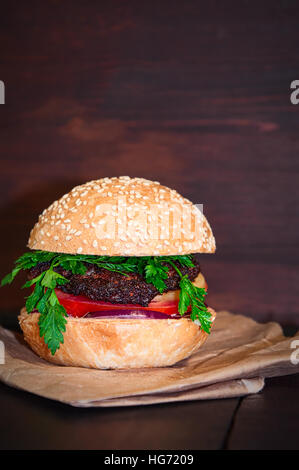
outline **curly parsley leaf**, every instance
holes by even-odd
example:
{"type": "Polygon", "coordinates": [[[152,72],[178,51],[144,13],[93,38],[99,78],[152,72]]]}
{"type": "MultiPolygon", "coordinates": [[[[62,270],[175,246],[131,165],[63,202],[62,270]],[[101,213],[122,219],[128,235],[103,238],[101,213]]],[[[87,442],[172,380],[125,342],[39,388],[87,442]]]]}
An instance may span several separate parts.
{"type": "MultiPolygon", "coordinates": [[[[190,297],[186,290],[187,289],[182,288],[182,286],[181,285],[181,290],[179,298],[179,302],[178,309],[180,314],[182,315],[187,312],[188,309],[190,305],[191,301],[190,297]]],[[[182,284],[182,281],[181,282],[182,284]]]]}
{"type": "Polygon", "coordinates": [[[65,277],[58,273],[54,271],[52,267],[51,267],[43,273],[45,273],[41,280],[41,284],[42,286],[50,289],[54,289],[57,285],[63,285],[69,282],[65,277]]]}
{"type": "Polygon", "coordinates": [[[26,300],[26,304],[25,304],[27,312],[30,313],[34,310],[41,299],[43,298],[44,294],[44,289],[40,282],[37,282],[31,295],[28,296],[26,300]]]}
{"type": "Polygon", "coordinates": [[[16,276],[20,271],[23,268],[19,267],[17,267],[13,269],[11,273],[7,274],[1,281],[1,286],[8,285],[6,284],[11,284],[16,276]]]}
{"type": "Polygon", "coordinates": [[[199,288],[193,285],[186,275],[181,278],[180,285],[181,290],[180,294],[179,312],[182,316],[186,311],[191,303],[191,311],[190,316],[191,320],[196,321],[200,324],[201,328],[207,333],[210,333],[211,325],[211,315],[206,306],[204,302],[204,298],[206,294],[206,290],[203,288],[199,288]]]}
{"type": "Polygon", "coordinates": [[[166,285],[164,281],[168,276],[168,267],[158,261],[156,257],[152,258],[148,258],[147,263],[144,268],[145,274],[145,279],[147,283],[152,283],[161,294],[166,289],[166,285]]]}
{"type": "Polygon", "coordinates": [[[56,301],[53,301],[52,296],[55,291],[52,291],[51,295],[50,295],[48,300],[49,304],[46,309],[46,313],[41,313],[38,323],[40,332],[40,337],[44,337],[44,340],[53,355],[64,341],[63,335],[64,331],[65,333],[67,320],[66,319],[66,312],[63,306],[59,304],[57,297],[56,296],[56,301]]]}
{"type": "Polygon", "coordinates": [[[74,274],[78,274],[81,275],[85,274],[87,269],[83,262],[79,260],[73,259],[64,259],[63,257],[59,257],[62,258],[58,260],[61,267],[67,271],[71,271],[73,275],[74,274]]]}

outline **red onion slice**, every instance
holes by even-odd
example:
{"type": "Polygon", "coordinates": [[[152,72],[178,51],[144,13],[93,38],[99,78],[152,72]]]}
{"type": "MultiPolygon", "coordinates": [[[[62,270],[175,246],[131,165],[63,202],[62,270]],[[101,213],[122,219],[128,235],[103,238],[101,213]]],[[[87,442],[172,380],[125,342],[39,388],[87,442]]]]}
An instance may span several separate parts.
{"type": "Polygon", "coordinates": [[[161,320],[166,319],[178,319],[182,317],[178,314],[169,315],[164,313],[152,310],[144,310],[136,308],[137,309],[118,309],[104,310],[93,312],[87,313],[84,318],[102,318],[133,319],[157,319],[161,320]]]}

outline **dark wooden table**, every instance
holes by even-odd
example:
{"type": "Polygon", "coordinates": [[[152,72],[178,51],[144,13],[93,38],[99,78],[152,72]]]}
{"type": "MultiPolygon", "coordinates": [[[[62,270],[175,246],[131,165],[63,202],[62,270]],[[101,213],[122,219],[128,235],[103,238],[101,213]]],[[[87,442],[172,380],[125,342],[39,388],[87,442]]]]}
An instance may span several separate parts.
{"type": "Polygon", "coordinates": [[[242,398],[123,408],[75,408],[35,396],[0,384],[1,417],[0,422],[0,449],[96,449],[112,450],[133,449],[180,450],[243,449],[299,449],[299,410],[298,403],[299,375],[298,375],[268,379],[264,390],[258,394],[242,398]]]}
{"type": "MultiPolygon", "coordinates": [[[[78,184],[101,177],[127,175],[148,178],[174,188],[194,202],[203,204],[217,241],[216,255],[201,256],[202,267],[209,286],[208,302],[213,307],[251,316],[260,321],[274,320],[284,324],[299,325],[298,311],[299,257],[298,239],[299,105],[290,103],[291,81],[298,80],[299,4],[294,0],[181,1],[86,1],[58,2],[53,0],[20,2],[12,0],[1,5],[0,32],[0,78],[5,84],[5,105],[0,105],[0,221],[0,278],[9,271],[15,258],[24,252],[30,230],[45,207],[78,184]]],[[[123,409],[75,409],[0,385],[0,447],[7,448],[204,448],[298,448],[298,376],[268,380],[264,392],[247,398],[123,409]]],[[[24,280],[20,278],[11,286],[0,290],[0,323],[7,327],[23,304],[24,293],[20,288],[24,280]]]]}

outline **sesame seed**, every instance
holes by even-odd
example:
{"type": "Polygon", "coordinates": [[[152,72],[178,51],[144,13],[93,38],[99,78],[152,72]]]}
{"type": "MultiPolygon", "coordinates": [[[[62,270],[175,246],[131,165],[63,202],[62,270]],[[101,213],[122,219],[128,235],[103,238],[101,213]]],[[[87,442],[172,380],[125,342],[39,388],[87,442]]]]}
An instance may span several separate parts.
{"type": "Polygon", "coordinates": [[[81,248],[80,246],[77,250],[77,252],[78,254],[82,252],[83,250],[82,246],[81,248]]]}

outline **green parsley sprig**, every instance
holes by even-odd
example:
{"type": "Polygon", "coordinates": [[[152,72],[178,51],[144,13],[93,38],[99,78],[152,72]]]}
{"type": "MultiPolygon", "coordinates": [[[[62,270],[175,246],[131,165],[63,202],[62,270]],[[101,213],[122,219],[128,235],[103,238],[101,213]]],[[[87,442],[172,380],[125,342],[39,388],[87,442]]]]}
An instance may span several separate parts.
{"type": "Polygon", "coordinates": [[[54,289],[70,281],[54,270],[58,266],[74,274],[85,274],[89,263],[104,269],[126,275],[130,273],[138,273],[143,276],[146,282],[153,284],[161,294],[167,289],[166,282],[170,265],[180,275],[180,294],[178,308],[180,315],[184,315],[191,305],[190,319],[199,324],[205,332],[210,333],[211,323],[211,316],[204,302],[206,293],[205,289],[196,287],[190,280],[187,275],[183,275],[179,266],[188,267],[194,266],[191,255],[171,256],[135,257],[80,255],[63,254],[38,250],[26,253],[16,260],[14,269],[2,279],[1,286],[12,283],[19,271],[31,269],[40,263],[46,263],[51,265],[35,278],[25,283],[23,287],[29,287],[34,286],[34,291],[26,298],[26,309],[29,314],[36,309],[40,314],[39,323],[39,331],[53,356],[63,342],[63,334],[66,328],[67,316],[66,310],[59,302],[54,289]]]}

